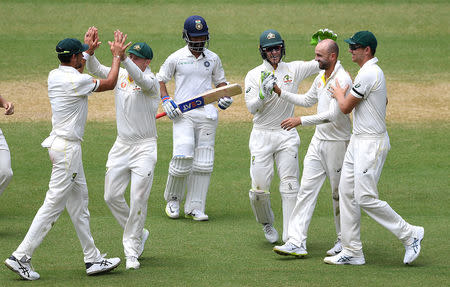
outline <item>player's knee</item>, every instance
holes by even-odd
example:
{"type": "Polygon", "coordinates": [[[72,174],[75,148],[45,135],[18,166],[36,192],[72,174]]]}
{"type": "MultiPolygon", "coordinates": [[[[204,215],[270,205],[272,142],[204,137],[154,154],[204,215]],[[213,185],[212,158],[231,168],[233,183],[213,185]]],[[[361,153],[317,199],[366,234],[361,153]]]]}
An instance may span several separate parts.
{"type": "Polygon", "coordinates": [[[196,148],[195,152],[195,156],[193,160],[192,167],[193,171],[199,172],[202,173],[212,173],[213,169],[214,161],[214,148],[209,146],[203,146],[205,147],[200,147],[196,148]]]}
{"type": "Polygon", "coordinates": [[[363,208],[367,207],[370,208],[378,199],[372,195],[370,194],[365,194],[361,195],[355,195],[355,200],[358,205],[363,208]]]}
{"type": "Polygon", "coordinates": [[[183,177],[189,175],[192,169],[193,161],[193,157],[183,156],[174,156],[171,161],[169,165],[169,174],[176,177],[183,177]]]}
{"type": "Polygon", "coordinates": [[[279,187],[281,195],[282,194],[297,194],[299,189],[299,184],[297,179],[293,177],[287,177],[280,180],[280,187],[279,187]]]}

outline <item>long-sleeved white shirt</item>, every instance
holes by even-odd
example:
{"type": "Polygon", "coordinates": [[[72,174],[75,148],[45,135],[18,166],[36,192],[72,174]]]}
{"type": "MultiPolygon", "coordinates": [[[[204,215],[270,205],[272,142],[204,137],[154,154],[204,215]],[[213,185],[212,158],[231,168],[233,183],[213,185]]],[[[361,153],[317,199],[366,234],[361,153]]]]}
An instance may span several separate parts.
{"type": "MultiPolygon", "coordinates": [[[[120,68],[118,79],[115,89],[116,123],[119,138],[127,142],[134,142],[150,138],[156,138],[157,136],[155,117],[159,102],[159,84],[155,76],[148,66],[143,73],[140,69],[130,58],[126,58],[122,63],[125,68],[120,68]]],[[[99,60],[94,56],[89,56],[86,62],[86,67],[89,72],[101,78],[106,78],[111,68],[100,64],[99,60]]]]}
{"type": "Polygon", "coordinates": [[[280,97],[294,104],[306,107],[310,107],[318,102],[316,115],[302,116],[301,119],[302,125],[317,125],[315,131],[314,137],[323,140],[349,140],[351,132],[351,124],[349,115],[342,113],[336,100],[332,96],[328,89],[330,85],[334,85],[337,78],[341,87],[352,86],[351,79],[338,60],[334,69],[329,78],[325,80],[325,71],[321,71],[306,94],[297,94],[282,90],[280,97]]]}
{"type": "Polygon", "coordinates": [[[268,61],[264,60],[262,64],[251,70],[247,74],[245,80],[245,100],[248,110],[254,115],[253,122],[254,127],[270,129],[281,129],[280,123],[285,119],[293,116],[294,112],[294,104],[291,103],[279,97],[274,93],[270,99],[259,99],[259,93],[261,82],[261,72],[266,71],[274,73],[277,80],[277,85],[283,90],[296,93],[302,80],[320,71],[318,64],[315,60],[307,61],[280,62],[275,71],[268,61]]]}
{"type": "MultiPolygon", "coordinates": [[[[48,79],[48,96],[50,101],[52,113],[52,130],[49,136],[57,136],[72,141],[82,141],[88,110],[88,97],[92,92],[98,88],[98,81],[88,74],[83,74],[71,66],[64,66],[60,65],[57,69],[52,70],[49,74],[48,79]]],[[[43,145],[47,147],[48,144],[43,145]]]]}

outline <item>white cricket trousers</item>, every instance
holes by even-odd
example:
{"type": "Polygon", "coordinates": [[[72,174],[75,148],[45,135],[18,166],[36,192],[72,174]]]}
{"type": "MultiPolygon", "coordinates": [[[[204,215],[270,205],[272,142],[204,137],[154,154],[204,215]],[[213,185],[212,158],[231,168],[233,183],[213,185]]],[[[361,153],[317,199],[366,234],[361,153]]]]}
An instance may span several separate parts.
{"type": "Polygon", "coordinates": [[[6,141],[1,129],[0,130],[0,195],[3,195],[2,194],[8,185],[12,178],[13,174],[13,172],[11,168],[11,160],[9,148],[6,141]]]}
{"type": "Polygon", "coordinates": [[[404,243],[412,236],[413,232],[412,226],[408,223],[390,207],[388,203],[379,199],[378,194],[377,186],[387,154],[390,148],[389,138],[387,132],[379,135],[352,135],[349,146],[345,155],[339,187],[340,201],[342,239],[343,251],[345,255],[358,257],[363,256],[362,245],[360,238],[360,208],[364,211],[377,222],[390,231],[400,240],[404,243]]]}
{"type": "Polygon", "coordinates": [[[252,189],[259,190],[269,191],[274,172],[274,163],[276,163],[280,184],[279,189],[282,200],[283,226],[283,241],[287,241],[289,219],[296,202],[299,184],[298,183],[299,170],[298,157],[298,148],[300,144],[300,138],[296,129],[288,131],[281,129],[268,129],[253,127],[250,137],[249,143],[249,147],[251,155],[250,172],[252,183],[252,189]]]}
{"type": "Polygon", "coordinates": [[[53,165],[49,186],[44,202],[36,214],[30,227],[24,239],[17,249],[13,254],[19,260],[23,258],[30,259],[34,251],[41,243],[43,239],[66,207],[80,241],[84,255],[84,262],[94,262],[101,259],[100,251],[96,247],[90,231],[90,215],[88,209],[88,191],[82,161],[81,143],[77,141],[69,141],[56,136],[48,149],[50,159],[53,165]]]}
{"type": "Polygon", "coordinates": [[[124,230],[123,239],[124,252],[126,257],[132,256],[137,258],[139,254],[139,247],[142,237],[142,232],[146,221],[148,200],[152,185],[154,173],[154,169],[157,159],[157,143],[156,138],[146,139],[138,142],[130,143],[126,143],[118,137],[108,155],[107,170],[105,177],[105,189],[104,198],[113,215],[124,230]],[[129,207],[124,196],[127,187],[131,181],[129,207]]]}
{"type": "Polygon", "coordinates": [[[340,238],[340,232],[339,197],[338,190],[344,156],[348,145],[348,141],[335,141],[321,140],[313,137],[307,151],[304,161],[302,177],[295,207],[290,218],[288,233],[289,237],[288,241],[298,246],[302,244],[306,249],[306,244],[308,228],[311,221],[319,193],[327,175],[330,182],[333,205],[333,211],[336,233],[338,238],[340,238]]]}

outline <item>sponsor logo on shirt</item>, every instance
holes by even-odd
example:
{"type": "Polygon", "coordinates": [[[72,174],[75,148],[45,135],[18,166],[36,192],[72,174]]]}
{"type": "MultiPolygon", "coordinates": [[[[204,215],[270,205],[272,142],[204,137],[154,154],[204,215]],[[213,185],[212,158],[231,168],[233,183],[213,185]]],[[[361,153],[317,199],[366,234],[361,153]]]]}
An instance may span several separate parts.
{"type": "Polygon", "coordinates": [[[127,85],[127,83],[125,82],[123,82],[120,84],[121,88],[125,88],[127,85]]]}
{"type": "Polygon", "coordinates": [[[210,66],[210,62],[209,61],[205,61],[204,64],[205,67],[209,67],[210,66]]]}

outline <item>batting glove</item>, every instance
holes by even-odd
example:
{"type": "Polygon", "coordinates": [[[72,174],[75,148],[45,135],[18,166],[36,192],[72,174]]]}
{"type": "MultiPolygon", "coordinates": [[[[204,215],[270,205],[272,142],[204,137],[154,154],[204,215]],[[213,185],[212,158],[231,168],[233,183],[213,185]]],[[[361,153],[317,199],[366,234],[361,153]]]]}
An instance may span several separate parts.
{"type": "Polygon", "coordinates": [[[168,96],[166,96],[162,98],[162,106],[165,112],[170,119],[173,120],[180,116],[181,116],[182,112],[181,111],[178,107],[176,103],[168,96]]]}
{"type": "Polygon", "coordinates": [[[337,34],[333,32],[333,31],[326,28],[325,29],[321,29],[319,30],[312,36],[310,44],[314,46],[318,44],[321,41],[325,39],[331,39],[335,41],[337,40],[337,34]]]}
{"type": "Polygon", "coordinates": [[[230,97],[223,97],[218,100],[218,107],[223,110],[228,109],[226,108],[230,107],[233,102],[233,99],[230,97]]]}
{"type": "Polygon", "coordinates": [[[271,98],[272,96],[273,89],[276,83],[276,77],[272,74],[270,74],[267,78],[266,77],[262,83],[262,91],[264,95],[264,98],[267,99],[271,98]]]}

